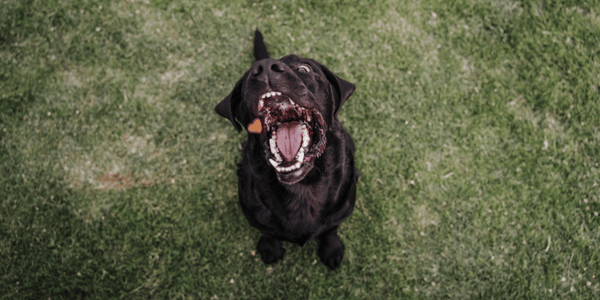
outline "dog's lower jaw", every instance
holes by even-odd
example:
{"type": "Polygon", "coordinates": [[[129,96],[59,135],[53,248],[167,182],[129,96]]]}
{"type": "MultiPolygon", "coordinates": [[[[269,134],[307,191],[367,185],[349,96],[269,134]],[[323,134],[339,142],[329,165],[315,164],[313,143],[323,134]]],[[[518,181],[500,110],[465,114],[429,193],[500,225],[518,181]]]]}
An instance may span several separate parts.
{"type": "Polygon", "coordinates": [[[306,176],[313,168],[313,167],[312,163],[304,163],[300,168],[294,171],[287,173],[281,173],[276,171],[277,177],[280,182],[284,184],[291,185],[295,184],[303,180],[306,176]]]}
{"type": "Polygon", "coordinates": [[[262,142],[263,151],[267,160],[267,164],[274,169],[278,179],[281,183],[288,185],[292,185],[301,181],[313,170],[315,161],[320,157],[326,146],[326,139],[324,134],[316,135],[319,137],[319,141],[317,145],[309,145],[315,138],[308,138],[308,133],[303,133],[304,136],[302,140],[302,145],[294,158],[289,161],[282,159],[283,154],[277,149],[275,138],[271,138],[268,142],[262,142]]]}

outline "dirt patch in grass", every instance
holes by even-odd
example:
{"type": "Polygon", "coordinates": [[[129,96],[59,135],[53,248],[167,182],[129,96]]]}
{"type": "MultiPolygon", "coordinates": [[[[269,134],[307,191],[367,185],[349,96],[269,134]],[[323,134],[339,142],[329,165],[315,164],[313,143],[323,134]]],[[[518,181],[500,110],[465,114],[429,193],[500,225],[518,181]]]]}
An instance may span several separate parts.
{"type": "Polygon", "coordinates": [[[163,155],[162,151],[155,146],[151,136],[147,135],[144,137],[127,134],[123,134],[115,144],[105,144],[93,151],[84,152],[69,158],[64,164],[70,188],[89,188],[97,190],[120,190],[140,186],[149,186],[167,180],[160,170],[154,170],[153,163],[163,155]]]}
{"type": "Polygon", "coordinates": [[[95,179],[97,184],[96,189],[101,190],[113,190],[126,189],[135,186],[142,185],[149,186],[155,181],[151,178],[146,178],[136,179],[131,176],[131,174],[113,174],[105,173],[100,177],[95,179]]]}

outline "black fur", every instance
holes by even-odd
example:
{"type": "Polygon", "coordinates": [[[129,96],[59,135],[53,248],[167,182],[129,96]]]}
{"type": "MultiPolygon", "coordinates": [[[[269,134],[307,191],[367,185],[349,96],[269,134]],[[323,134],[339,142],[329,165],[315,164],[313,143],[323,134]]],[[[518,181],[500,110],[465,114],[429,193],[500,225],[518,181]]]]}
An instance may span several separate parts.
{"type": "Polygon", "coordinates": [[[254,48],[254,52],[255,60],[258,61],[270,57],[267,51],[266,47],[264,43],[263,37],[260,31],[258,29],[255,31],[254,48]]]}
{"type": "MultiPolygon", "coordinates": [[[[354,164],[354,143],[336,117],[343,103],[354,92],[354,85],[338,77],[318,62],[291,54],[278,60],[269,58],[261,34],[256,30],[254,51],[257,61],[249,71],[239,80],[230,94],[216,106],[216,113],[230,120],[238,131],[247,127],[255,119],[261,116],[259,109],[259,96],[270,91],[280,91],[299,106],[319,112],[323,117],[326,145],[320,154],[305,162],[297,172],[278,172],[268,161],[269,149],[264,149],[269,135],[249,133],[242,150],[242,158],[238,171],[239,201],[243,212],[250,224],[261,231],[262,235],[256,248],[265,263],[273,263],[282,258],[285,251],[280,241],[287,241],[302,245],[314,238],[319,241],[318,255],[323,263],[332,270],[340,265],[343,255],[344,247],[337,233],[338,226],[353,212],[358,174],[354,164]],[[300,72],[300,65],[310,66],[312,72],[300,72]]],[[[316,137],[310,140],[316,143],[316,137]]]]}

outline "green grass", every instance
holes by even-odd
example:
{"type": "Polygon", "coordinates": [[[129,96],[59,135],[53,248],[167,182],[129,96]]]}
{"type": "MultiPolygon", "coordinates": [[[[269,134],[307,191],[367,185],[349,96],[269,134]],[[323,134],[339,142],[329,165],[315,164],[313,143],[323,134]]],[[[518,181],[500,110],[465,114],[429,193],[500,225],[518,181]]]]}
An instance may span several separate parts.
{"type": "Polygon", "coordinates": [[[0,261],[0,299],[483,299],[596,299],[600,297],[600,171],[600,3],[596,1],[395,1],[114,1],[4,0],[0,2],[0,261]],[[272,57],[294,53],[319,60],[341,77],[355,83],[358,89],[341,110],[340,119],[357,143],[356,163],[361,174],[355,212],[339,231],[347,249],[340,269],[332,273],[318,261],[315,241],[302,248],[288,244],[285,259],[272,266],[265,265],[253,253],[259,233],[248,225],[237,204],[236,162],[240,160],[239,144],[246,138],[212,110],[252,63],[252,32],[261,28],[272,57]]]}

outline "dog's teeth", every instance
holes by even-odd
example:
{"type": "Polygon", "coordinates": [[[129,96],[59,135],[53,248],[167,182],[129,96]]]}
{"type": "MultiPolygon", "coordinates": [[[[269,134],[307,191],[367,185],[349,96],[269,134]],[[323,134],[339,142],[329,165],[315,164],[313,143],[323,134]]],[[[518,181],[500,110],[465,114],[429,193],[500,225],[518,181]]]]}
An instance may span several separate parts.
{"type": "Polygon", "coordinates": [[[301,148],[298,153],[297,157],[296,158],[298,162],[297,163],[297,164],[299,168],[299,163],[300,165],[304,158],[304,150],[305,149],[301,148]]]}
{"type": "Polygon", "coordinates": [[[273,159],[269,159],[269,161],[273,166],[274,167],[277,169],[278,169],[279,164],[275,161],[273,159]]]}
{"type": "Polygon", "coordinates": [[[270,145],[270,149],[271,153],[275,156],[275,160],[279,163],[281,163],[283,160],[279,154],[276,144],[276,137],[275,132],[274,132],[271,139],[269,141],[270,145]]]}
{"type": "Polygon", "coordinates": [[[259,100],[258,106],[260,110],[264,105],[264,101],[263,100],[259,100]]]}
{"type": "Polygon", "coordinates": [[[288,98],[288,99],[292,105],[296,105],[295,104],[292,100],[288,98]]]}
{"type": "Polygon", "coordinates": [[[303,148],[308,146],[308,145],[310,141],[309,134],[308,135],[308,130],[305,125],[302,128],[302,140],[303,138],[302,146],[303,148]]]}
{"type": "Polygon", "coordinates": [[[275,96],[279,96],[283,94],[280,92],[268,92],[264,94],[260,97],[264,99],[267,98],[273,97],[275,96]]]}
{"type": "Polygon", "coordinates": [[[290,171],[296,170],[300,168],[301,164],[301,163],[299,160],[297,163],[290,167],[291,170],[290,171]]]}
{"type": "MultiPolygon", "coordinates": [[[[303,162],[299,161],[294,164],[294,165],[287,167],[283,167],[275,166],[274,164],[275,169],[279,172],[289,172],[294,171],[300,168],[303,162]]],[[[271,160],[271,163],[273,164],[277,162],[275,162],[271,160]]]]}
{"type": "Polygon", "coordinates": [[[275,155],[277,155],[278,154],[276,148],[277,150],[276,145],[276,141],[274,137],[269,140],[271,153],[275,155]]]}

